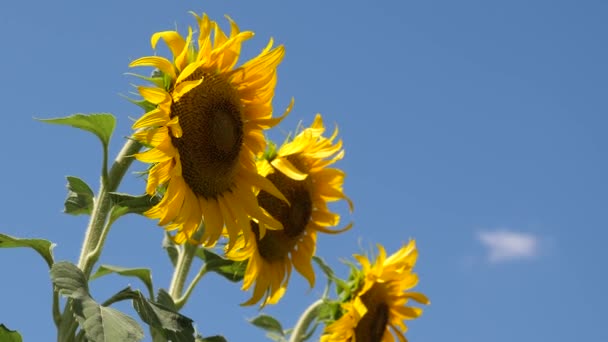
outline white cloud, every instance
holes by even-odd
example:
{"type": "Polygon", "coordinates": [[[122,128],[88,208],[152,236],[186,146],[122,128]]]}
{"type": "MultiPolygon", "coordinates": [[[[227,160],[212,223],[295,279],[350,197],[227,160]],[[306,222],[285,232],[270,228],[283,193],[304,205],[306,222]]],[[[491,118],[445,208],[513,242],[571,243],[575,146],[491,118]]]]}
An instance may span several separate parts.
{"type": "Polygon", "coordinates": [[[488,249],[488,261],[492,263],[497,263],[510,261],[520,259],[529,259],[537,256],[539,249],[539,238],[533,234],[527,233],[516,232],[505,230],[498,230],[494,231],[482,231],[477,234],[478,240],[488,249]]]}

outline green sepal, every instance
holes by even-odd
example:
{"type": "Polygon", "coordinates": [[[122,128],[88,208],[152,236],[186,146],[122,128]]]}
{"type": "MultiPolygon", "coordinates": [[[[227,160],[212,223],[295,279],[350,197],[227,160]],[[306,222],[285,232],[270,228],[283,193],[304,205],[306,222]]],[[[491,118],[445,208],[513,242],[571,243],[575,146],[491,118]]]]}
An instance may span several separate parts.
{"type": "Polygon", "coordinates": [[[226,338],[220,335],[216,335],[207,337],[203,337],[199,335],[198,334],[194,342],[228,342],[226,338]]]}
{"type": "Polygon", "coordinates": [[[135,100],[125,96],[123,96],[126,100],[134,104],[143,109],[146,113],[155,109],[156,109],[156,105],[155,105],[144,99],[139,100],[135,100]]]}
{"type": "Polygon", "coordinates": [[[67,176],[67,184],[68,194],[64,204],[64,213],[76,216],[84,214],[90,215],[94,204],[94,192],[88,185],[88,184],[78,177],[71,176],[67,176]]]}
{"type": "Polygon", "coordinates": [[[113,205],[113,209],[110,217],[114,220],[121,216],[131,213],[142,214],[154,206],[159,203],[160,199],[156,196],[152,196],[145,194],[136,196],[128,194],[112,192],[114,193],[109,193],[110,199],[113,205]]]}
{"type": "Polygon", "coordinates": [[[345,281],[337,277],[334,272],[332,268],[321,258],[317,256],[313,256],[313,260],[327,277],[329,282],[334,282],[336,285],[336,290],[338,293],[338,295],[351,286],[345,281]]]}
{"type": "Polygon", "coordinates": [[[322,305],[318,309],[317,320],[327,322],[332,322],[338,319],[341,315],[341,302],[332,300],[325,300],[322,305]]]}
{"type": "Polygon", "coordinates": [[[74,264],[67,262],[60,262],[53,265],[50,272],[52,281],[56,289],[59,293],[72,299],[72,306],[75,317],[88,340],[94,342],[118,341],[133,342],[142,340],[144,336],[143,330],[136,321],[127,315],[115,309],[100,305],[90,296],[86,278],[83,272],[74,264]]]}
{"type": "Polygon", "coordinates": [[[261,158],[267,160],[267,161],[271,161],[276,158],[277,154],[277,144],[272,141],[268,140],[266,149],[263,154],[261,158]]]}
{"type": "Polygon", "coordinates": [[[279,336],[285,338],[285,332],[281,324],[278,320],[271,316],[266,314],[262,314],[248,321],[253,325],[266,331],[269,337],[274,336],[279,336]]]}
{"type": "Polygon", "coordinates": [[[176,266],[179,253],[178,247],[177,246],[170,237],[168,232],[166,233],[164,237],[162,242],[162,246],[166,251],[169,258],[174,268],[176,266]]]}
{"type": "Polygon", "coordinates": [[[240,261],[235,261],[221,257],[208,249],[202,247],[196,250],[196,256],[205,261],[205,266],[207,270],[218,274],[232,282],[238,282],[242,280],[244,276],[246,268],[246,262],[240,261]]]}
{"type": "Polygon", "coordinates": [[[94,114],[75,114],[67,117],[43,119],[37,119],[40,121],[53,124],[66,125],[88,131],[96,135],[101,141],[106,151],[116,123],[115,117],[111,114],[107,113],[96,113],[94,114]]]}
{"type": "Polygon", "coordinates": [[[34,249],[37,252],[43,257],[49,267],[52,267],[54,260],[52,251],[55,245],[49,241],[44,239],[40,239],[18,238],[3,234],[0,234],[0,248],[9,248],[26,247],[34,249]]]}
{"type": "Polygon", "coordinates": [[[90,281],[108,274],[115,273],[124,276],[135,277],[139,278],[145,285],[148,291],[151,299],[154,295],[151,273],[150,269],[144,268],[127,268],[118,266],[110,265],[101,265],[97,270],[90,278],[90,281]]]}
{"type": "Polygon", "coordinates": [[[134,73],[126,73],[126,75],[133,76],[140,79],[147,81],[157,86],[158,87],[165,89],[164,86],[164,80],[163,73],[159,71],[158,73],[154,72],[153,71],[152,76],[145,76],[134,73]]]}
{"type": "Polygon", "coordinates": [[[22,342],[22,337],[19,333],[18,331],[11,330],[7,328],[4,324],[0,324],[0,341],[5,342],[22,342]]]}

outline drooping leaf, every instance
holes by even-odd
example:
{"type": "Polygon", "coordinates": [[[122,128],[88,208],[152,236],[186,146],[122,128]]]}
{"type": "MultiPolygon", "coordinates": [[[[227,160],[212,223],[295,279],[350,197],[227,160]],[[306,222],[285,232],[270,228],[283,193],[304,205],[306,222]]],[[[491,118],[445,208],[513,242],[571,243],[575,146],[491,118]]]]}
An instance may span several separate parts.
{"type": "Polygon", "coordinates": [[[118,266],[110,265],[101,265],[94,274],[89,278],[92,280],[109,274],[114,273],[124,276],[136,277],[140,279],[146,286],[151,298],[153,297],[154,293],[151,274],[150,270],[146,268],[127,268],[118,266]]]}
{"type": "Polygon", "coordinates": [[[233,282],[237,282],[243,279],[246,268],[246,262],[229,260],[220,256],[205,248],[201,248],[197,249],[196,255],[200,258],[205,261],[205,266],[208,271],[212,271],[233,282]]]}
{"type": "Polygon", "coordinates": [[[132,213],[138,214],[142,214],[151,208],[159,202],[159,198],[155,196],[150,196],[146,194],[135,196],[129,194],[119,193],[110,193],[110,198],[114,206],[112,213],[114,219],[127,214],[132,213]]]}
{"type": "Polygon", "coordinates": [[[112,114],[106,113],[98,113],[94,114],[75,114],[67,117],[43,119],[39,119],[40,121],[53,124],[66,125],[88,131],[96,135],[101,141],[105,149],[108,145],[115,126],[115,118],[112,114]]]}
{"type": "Polygon", "coordinates": [[[84,181],[79,178],[71,176],[67,176],[67,181],[68,195],[64,204],[64,212],[71,215],[78,215],[85,214],[90,215],[94,204],[94,192],[84,181]]]}
{"type": "Polygon", "coordinates": [[[248,321],[255,326],[260,328],[268,332],[268,333],[272,333],[277,334],[281,336],[285,336],[284,331],[279,321],[273,317],[265,314],[262,314],[248,321]]]}
{"type": "Polygon", "coordinates": [[[43,257],[49,267],[53,266],[54,260],[52,251],[55,244],[54,244],[47,240],[42,239],[38,239],[18,238],[3,234],[0,234],[0,248],[9,248],[26,247],[34,249],[37,252],[43,257]]]}
{"type": "Polygon", "coordinates": [[[94,342],[111,342],[115,341],[134,342],[142,340],[144,336],[143,330],[135,320],[127,315],[113,308],[102,306],[95,302],[90,296],[83,296],[73,301],[74,314],[81,328],[83,329],[88,340],[94,342]]]}
{"type": "MultiPolygon", "coordinates": [[[[136,321],[127,315],[115,309],[100,305],[90,296],[85,275],[76,265],[68,262],[60,262],[53,265],[50,272],[53,284],[60,294],[70,297],[74,314],[81,328],[85,333],[87,340],[94,342],[106,342],[117,341],[134,342],[139,341],[144,338],[143,331],[136,321]]],[[[123,290],[118,294],[126,299],[129,294],[123,290]]],[[[114,302],[122,299],[113,298],[114,302]]]]}
{"type": "Polygon", "coordinates": [[[178,310],[171,296],[168,292],[161,288],[158,292],[156,299],[156,302],[172,310],[177,312],[178,310]]]}
{"type": "Polygon", "coordinates": [[[169,233],[166,233],[163,239],[162,243],[162,247],[165,249],[172,264],[175,268],[177,262],[178,256],[179,253],[178,248],[174,242],[173,242],[169,236],[169,233]]]}
{"type": "Polygon", "coordinates": [[[152,327],[163,333],[166,338],[174,342],[195,342],[193,322],[190,318],[184,316],[172,309],[161,304],[147,300],[139,291],[133,291],[135,295],[133,299],[133,305],[136,311],[142,320],[152,327]]]}
{"type": "Polygon", "coordinates": [[[65,296],[73,298],[77,298],[83,295],[88,295],[88,287],[85,275],[77,266],[69,262],[61,261],[53,265],[50,271],[51,279],[54,285],[57,289],[59,293],[65,296]]]}
{"type": "Polygon", "coordinates": [[[20,334],[16,331],[11,330],[7,328],[4,324],[0,324],[0,341],[5,342],[22,342],[22,338],[20,334]]]}
{"type": "Polygon", "coordinates": [[[127,287],[116,293],[106,300],[100,305],[105,306],[109,306],[113,304],[114,303],[126,300],[131,300],[135,297],[134,292],[129,285],[127,287]]]}

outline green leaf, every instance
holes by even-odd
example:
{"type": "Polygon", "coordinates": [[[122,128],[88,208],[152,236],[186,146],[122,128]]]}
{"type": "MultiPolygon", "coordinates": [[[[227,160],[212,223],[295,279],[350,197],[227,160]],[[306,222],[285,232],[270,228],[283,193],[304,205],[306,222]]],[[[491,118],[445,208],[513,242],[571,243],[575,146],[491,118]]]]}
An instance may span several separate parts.
{"type": "MultiPolygon", "coordinates": [[[[72,307],[76,318],[81,328],[85,333],[87,340],[94,342],[105,342],[118,341],[133,342],[140,341],[144,336],[143,331],[137,322],[127,315],[115,309],[100,305],[90,296],[85,275],[76,265],[68,262],[60,262],[53,265],[50,272],[53,283],[56,288],[61,294],[72,298],[72,307]]],[[[111,298],[115,301],[126,299],[130,296],[129,292],[123,290],[111,298]]]]}
{"type": "Polygon", "coordinates": [[[249,321],[251,323],[255,326],[265,330],[269,333],[277,334],[281,336],[285,336],[284,331],[279,321],[273,317],[265,314],[262,314],[249,321]]]}
{"type": "Polygon", "coordinates": [[[134,292],[129,285],[127,287],[118,292],[106,300],[100,305],[105,306],[109,306],[117,302],[123,301],[126,300],[131,300],[135,297],[134,292]]]}
{"type": "Polygon", "coordinates": [[[38,252],[45,260],[49,267],[52,267],[53,263],[54,263],[52,250],[55,245],[49,241],[42,239],[35,239],[19,238],[13,237],[8,235],[0,234],[0,248],[6,248],[27,247],[31,248],[38,252]]]}
{"type": "Polygon", "coordinates": [[[198,342],[229,342],[224,337],[220,335],[216,335],[207,337],[203,337],[199,335],[198,334],[195,341],[198,342]]]}
{"type": "Polygon", "coordinates": [[[65,296],[73,298],[80,298],[83,294],[88,295],[88,287],[86,278],[83,272],[75,265],[69,262],[63,261],[54,264],[50,270],[51,280],[59,293],[65,296]]]}
{"type": "Polygon", "coordinates": [[[22,342],[22,338],[20,334],[16,331],[11,330],[7,328],[4,324],[0,324],[0,341],[5,342],[22,342]]]}
{"type": "Polygon", "coordinates": [[[208,271],[215,272],[230,281],[237,282],[243,279],[246,268],[246,262],[229,260],[220,256],[205,248],[201,248],[197,249],[196,255],[200,258],[205,261],[205,266],[208,271]]]}
{"type": "Polygon", "coordinates": [[[155,196],[150,196],[146,194],[135,196],[129,194],[119,193],[110,193],[110,198],[114,206],[112,213],[112,217],[115,219],[119,217],[130,213],[141,214],[148,210],[158,203],[161,200],[155,196]]]}
{"type": "Polygon", "coordinates": [[[162,246],[166,251],[173,266],[175,267],[176,265],[179,253],[178,248],[174,242],[172,240],[169,235],[169,233],[166,233],[164,237],[162,242],[162,246]]]}
{"type": "Polygon", "coordinates": [[[169,293],[163,289],[159,289],[156,300],[156,302],[172,310],[177,312],[178,310],[173,300],[173,299],[169,293]]]}
{"type": "Polygon", "coordinates": [[[167,339],[173,342],[195,342],[194,333],[193,321],[189,318],[180,314],[174,310],[161,304],[147,300],[139,291],[132,291],[135,295],[133,299],[133,305],[142,320],[152,327],[162,332],[167,339]]]}
{"type": "Polygon", "coordinates": [[[151,274],[150,270],[146,268],[127,268],[118,266],[110,265],[101,265],[97,270],[91,277],[90,279],[93,280],[102,276],[113,273],[116,273],[123,276],[129,276],[138,278],[145,284],[152,299],[154,293],[151,274]]]}
{"type": "Polygon", "coordinates": [[[53,124],[66,125],[85,130],[95,134],[101,141],[105,149],[108,145],[115,126],[115,118],[112,114],[106,113],[98,113],[94,114],[75,114],[67,117],[44,119],[38,119],[40,121],[53,124]]]}
{"type": "Polygon", "coordinates": [[[67,181],[68,195],[64,204],[64,212],[71,215],[78,215],[85,214],[90,215],[94,204],[94,193],[90,187],[84,181],[79,178],[71,176],[67,176],[67,181]]]}
{"type": "Polygon", "coordinates": [[[96,302],[89,296],[83,296],[73,302],[74,314],[81,328],[83,329],[88,340],[94,342],[108,342],[117,341],[134,342],[142,340],[144,336],[143,330],[135,320],[127,315],[115,309],[102,306],[96,302]]]}

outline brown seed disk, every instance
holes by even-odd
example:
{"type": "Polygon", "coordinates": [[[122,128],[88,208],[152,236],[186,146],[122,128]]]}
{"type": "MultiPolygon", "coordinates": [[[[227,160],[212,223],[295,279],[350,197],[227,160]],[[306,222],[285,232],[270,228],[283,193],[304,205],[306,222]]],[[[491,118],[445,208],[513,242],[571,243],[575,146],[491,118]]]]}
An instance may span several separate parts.
{"type": "Polygon", "coordinates": [[[221,194],[230,190],[234,183],[234,177],[238,169],[238,158],[243,142],[244,132],[240,101],[236,90],[223,77],[197,70],[188,80],[204,77],[203,82],[184,95],[171,105],[171,116],[178,116],[183,135],[179,138],[172,137],[172,142],[179,152],[182,165],[182,174],[185,181],[196,195],[206,198],[216,198],[221,194]]]}
{"type": "Polygon", "coordinates": [[[355,329],[355,336],[357,341],[366,342],[381,342],[385,332],[389,319],[389,307],[386,302],[386,291],[384,284],[376,283],[360,298],[368,310],[366,314],[360,320],[355,329]]]}
{"type": "Polygon", "coordinates": [[[290,202],[291,206],[283,201],[264,191],[261,191],[258,196],[259,205],[263,208],[283,225],[283,230],[273,231],[268,230],[265,236],[260,240],[257,224],[252,224],[252,227],[258,241],[258,247],[261,256],[270,261],[275,261],[284,258],[293,248],[302,234],[305,232],[307,226],[310,221],[313,208],[312,201],[309,189],[309,180],[297,181],[290,178],[280,172],[276,172],[267,176],[267,177],[283,194],[290,202]]]}

